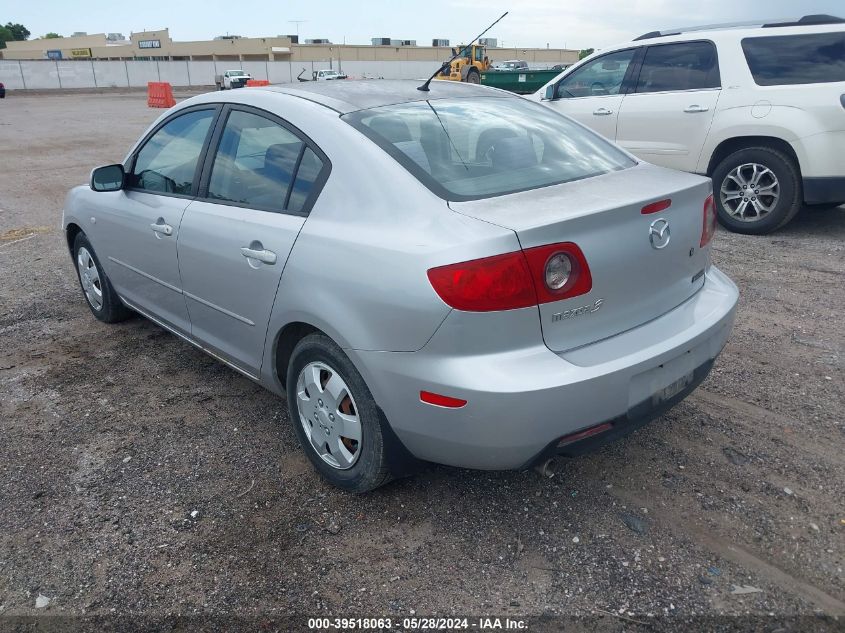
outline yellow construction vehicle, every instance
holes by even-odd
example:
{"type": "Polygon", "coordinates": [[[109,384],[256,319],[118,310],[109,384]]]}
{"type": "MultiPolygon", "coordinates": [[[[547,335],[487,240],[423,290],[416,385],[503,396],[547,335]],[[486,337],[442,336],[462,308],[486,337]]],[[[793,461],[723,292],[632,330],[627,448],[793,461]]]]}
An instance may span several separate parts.
{"type": "Polygon", "coordinates": [[[480,84],[481,73],[490,69],[490,62],[484,46],[474,44],[467,46],[459,46],[452,49],[453,57],[447,66],[445,63],[440,72],[436,75],[434,79],[460,81],[476,84],[480,84]]]}
{"type": "Polygon", "coordinates": [[[442,64],[440,68],[416,89],[425,92],[430,91],[429,85],[433,79],[460,81],[477,84],[481,83],[481,72],[489,70],[490,62],[487,56],[485,47],[474,43],[483,35],[506,16],[509,12],[505,12],[481,33],[470,41],[468,45],[452,48],[452,57],[442,64]]]}

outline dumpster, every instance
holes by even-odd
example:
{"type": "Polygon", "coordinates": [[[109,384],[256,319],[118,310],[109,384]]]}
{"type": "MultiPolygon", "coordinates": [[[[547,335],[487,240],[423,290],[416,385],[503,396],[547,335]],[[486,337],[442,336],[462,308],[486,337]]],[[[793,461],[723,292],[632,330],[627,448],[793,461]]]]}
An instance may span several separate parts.
{"type": "Polygon", "coordinates": [[[488,86],[498,88],[519,94],[529,94],[535,92],[563,71],[559,70],[540,70],[520,69],[516,70],[497,71],[489,70],[481,73],[480,84],[488,86]]]}

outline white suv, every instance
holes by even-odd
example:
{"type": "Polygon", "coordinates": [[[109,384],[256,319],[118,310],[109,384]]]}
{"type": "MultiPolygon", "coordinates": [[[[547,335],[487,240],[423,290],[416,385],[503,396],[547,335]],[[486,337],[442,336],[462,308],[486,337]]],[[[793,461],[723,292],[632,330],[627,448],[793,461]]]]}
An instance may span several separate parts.
{"type": "Polygon", "coordinates": [[[563,72],[531,97],[585,124],[649,163],[712,176],[719,219],[724,226],[740,233],[765,234],[787,224],[802,206],[837,206],[845,201],[845,19],[815,14],[795,20],[753,25],[726,25],[671,32],[651,32],[628,43],[602,50],[563,72]]]}

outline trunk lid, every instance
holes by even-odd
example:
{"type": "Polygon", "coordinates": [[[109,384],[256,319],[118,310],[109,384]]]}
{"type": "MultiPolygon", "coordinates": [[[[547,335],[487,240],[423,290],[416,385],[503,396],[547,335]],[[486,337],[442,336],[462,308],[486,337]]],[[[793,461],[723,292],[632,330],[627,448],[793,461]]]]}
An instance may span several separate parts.
{"type": "MultiPolygon", "coordinates": [[[[544,341],[553,351],[564,351],[610,337],[654,319],[681,304],[704,285],[703,271],[709,262],[709,247],[699,248],[703,222],[703,206],[711,187],[709,180],[696,175],[641,164],[633,168],[587,179],[510,195],[467,202],[450,202],[450,207],[456,212],[514,230],[523,249],[561,242],[575,242],[583,252],[592,274],[592,289],[584,295],[539,305],[539,313],[544,341]],[[669,240],[662,249],[655,248],[650,241],[650,226],[661,219],[669,223],[669,240]],[[662,211],[646,214],[640,213],[644,205],[669,198],[672,206],[662,211]]],[[[663,242],[655,235],[656,245],[663,242]]]]}

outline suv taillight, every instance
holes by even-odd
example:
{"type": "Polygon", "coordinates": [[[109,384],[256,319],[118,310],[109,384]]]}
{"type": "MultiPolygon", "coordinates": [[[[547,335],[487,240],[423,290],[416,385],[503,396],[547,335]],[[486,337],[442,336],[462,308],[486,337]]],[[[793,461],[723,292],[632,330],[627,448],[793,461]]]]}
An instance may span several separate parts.
{"type": "Polygon", "coordinates": [[[717,218],[713,195],[711,194],[705,200],[703,208],[703,223],[700,244],[702,248],[708,244],[712,239],[716,229],[717,218]]]}
{"type": "Polygon", "coordinates": [[[549,245],[433,268],[428,271],[428,278],[434,289],[443,301],[453,308],[464,311],[483,312],[516,309],[571,298],[589,292],[592,287],[591,275],[585,258],[579,247],[572,242],[549,245]]]}

